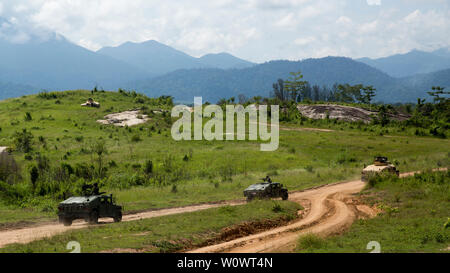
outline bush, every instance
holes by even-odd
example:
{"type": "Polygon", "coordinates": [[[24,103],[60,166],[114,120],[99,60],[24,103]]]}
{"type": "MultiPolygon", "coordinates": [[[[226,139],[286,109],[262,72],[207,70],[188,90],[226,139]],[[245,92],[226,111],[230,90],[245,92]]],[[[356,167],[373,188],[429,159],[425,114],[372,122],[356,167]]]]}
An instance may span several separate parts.
{"type": "Polygon", "coordinates": [[[34,137],[31,132],[29,132],[25,129],[23,129],[22,132],[15,132],[13,137],[15,146],[16,149],[22,152],[27,153],[31,151],[32,149],[32,140],[34,137]]]}
{"type": "Polygon", "coordinates": [[[30,113],[28,112],[26,112],[24,120],[27,121],[31,121],[32,119],[32,117],[30,113]]]}
{"type": "Polygon", "coordinates": [[[137,135],[133,135],[131,139],[132,142],[138,142],[142,140],[140,136],[141,135],[135,134],[137,135]]]}
{"type": "Polygon", "coordinates": [[[272,209],[273,212],[278,213],[283,211],[283,209],[279,203],[276,203],[274,202],[272,209]]]}
{"type": "Polygon", "coordinates": [[[316,235],[312,234],[308,234],[299,238],[297,247],[299,250],[318,249],[322,248],[326,246],[326,241],[322,238],[321,238],[316,235]]]}
{"type": "Polygon", "coordinates": [[[1,153],[0,156],[0,181],[4,181],[9,183],[12,184],[16,178],[19,178],[20,170],[18,165],[12,156],[7,153],[1,153]]]}
{"type": "Polygon", "coordinates": [[[153,162],[151,160],[147,160],[145,163],[144,169],[144,173],[149,176],[149,175],[153,174],[153,162]]]}

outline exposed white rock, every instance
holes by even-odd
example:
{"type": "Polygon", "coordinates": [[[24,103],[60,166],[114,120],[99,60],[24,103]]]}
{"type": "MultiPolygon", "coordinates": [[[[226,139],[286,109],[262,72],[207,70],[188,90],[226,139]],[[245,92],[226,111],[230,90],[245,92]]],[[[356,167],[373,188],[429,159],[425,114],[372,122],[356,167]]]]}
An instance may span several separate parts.
{"type": "Polygon", "coordinates": [[[106,115],[104,120],[97,120],[97,122],[102,124],[109,125],[111,124],[116,126],[123,127],[127,126],[129,127],[141,124],[147,122],[150,118],[146,115],[141,115],[138,110],[134,110],[130,111],[125,111],[123,112],[106,115]]]}

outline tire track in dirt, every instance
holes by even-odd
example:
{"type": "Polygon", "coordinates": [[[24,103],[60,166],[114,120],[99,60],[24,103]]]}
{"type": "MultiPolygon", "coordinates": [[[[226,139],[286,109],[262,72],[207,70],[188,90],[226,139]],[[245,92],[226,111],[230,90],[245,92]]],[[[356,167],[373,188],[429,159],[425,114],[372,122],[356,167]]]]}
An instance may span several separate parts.
{"type": "Polygon", "coordinates": [[[345,198],[360,191],[365,187],[365,183],[361,181],[352,181],[344,183],[335,184],[301,192],[290,194],[290,200],[299,203],[306,199],[312,204],[309,213],[303,218],[291,224],[253,235],[237,239],[227,242],[194,250],[189,252],[205,253],[216,252],[244,253],[247,252],[251,253],[266,252],[286,252],[292,250],[295,245],[297,239],[300,234],[313,233],[324,235],[328,235],[345,230],[353,221],[356,217],[354,210],[349,207],[344,201],[345,198]]]}
{"type": "MultiPolygon", "coordinates": [[[[21,243],[23,244],[60,234],[70,230],[74,230],[79,229],[86,228],[90,225],[82,220],[75,220],[72,226],[67,227],[57,222],[40,225],[36,226],[17,229],[11,229],[3,231],[0,231],[0,248],[4,247],[7,245],[15,243],[21,243]]],[[[122,221],[126,222],[128,221],[132,221],[176,214],[192,212],[229,205],[233,206],[245,204],[245,200],[235,200],[226,202],[202,204],[182,207],[146,211],[132,214],[124,215],[122,221]]],[[[109,218],[101,218],[98,224],[106,224],[114,222],[109,218]]]]}
{"type": "MultiPolygon", "coordinates": [[[[312,233],[322,236],[327,236],[335,234],[339,234],[348,229],[357,217],[361,215],[368,217],[372,217],[376,216],[378,212],[376,210],[365,205],[359,205],[352,202],[351,195],[359,192],[365,187],[366,183],[359,180],[347,182],[340,182],[323,186],[319,186],[305,191],[295,192],[290,194],[290,200],[299,203],[307,201],[310,202],[311,206],[308,214],[295,222],[285,226],[269,230],[261,233],[239,238],[234,240],[189,251],[191,253],[248,253],[271,252],[289,252],[294,251],[298,237],[305,234],[312,233]]],[[[411,176],[419,172],[400,173],[400,177],[404,177],[411,176]]],[[[433,169],[433,171],[446,171],[447,168],[433,169]]]]}
{"type": "MultiPolygon", "coordinates": [[[[299,234],[311,232],[326,235],[335,233],[343,230],[352,223],[356,216],[355,212],[368,215],[374,214],[371,208],[363,205],[356,206],[345,204],[345,198],[362,190],[365,184],[361,181],[353,181],[349,182],[341,182],[319,186],[306,190],[290,192],[290,200],[300,203],[310,202],[311,208],[305,217],[291,224],[254,235],[244,237],[228,242],[198,249],[191,252],[231,252],[236,251],[240,252],[281,251],[288,251],[297,238],[299,234]]],[[[88,224],[81,220],[76,220],[72,226],[67,227],[55,222],[34,226],[0,231],[0,248],[13,243],[26,243],[60,234],[72,230],[87,228],[88,224]]],[[[124,215],[122,221],[130,221],[197,211],[229,205],[233,206],[245,204],[243,199],[223,202],[211,203],[147,211],[124,215]]],[[[100,219],[99,224],[107,224],[113,222],[112,219],[100,219]]],[[[412,172],[399,175],[403,177],[413,175],[417,172],[412,172]]],[[[434,171],[447,171],[446,167],[434,171]]]]}

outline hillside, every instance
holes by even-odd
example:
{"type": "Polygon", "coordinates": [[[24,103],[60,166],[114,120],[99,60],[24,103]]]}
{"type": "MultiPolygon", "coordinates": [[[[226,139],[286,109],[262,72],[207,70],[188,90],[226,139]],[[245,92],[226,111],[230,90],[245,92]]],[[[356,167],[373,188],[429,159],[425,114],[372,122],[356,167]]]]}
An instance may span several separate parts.
{"type": "Polygon", "coordinates": [[[36,93],[39,91],[39,88],[34,87],[27,85],[11,83],[12,82],[0,82],[0,100],[13,97],[20,95],[26,95],[36,93]]]}
{"type": "Polygon", "coordinates": [[[216,54],[209,54],[205,55],[200,58],[199,59],[201,63],[207,66],[217,68],[223,69],[227,69],[236,68],[237,69],[250,67],[254,65],[256,65],[255,64],[242,59],[236,57],[228,53],[218,53],[216,54]]]}
{"type": "MultiPolygon", "coordinates": [[[[363,83],[373,85],[379,88],[383,86],[395,84],[395,79],[367,65],[342,57],[328,57],[320,59],[310,59],[296,62],[288,61],[273,61],[248,68],[224,70],[218,69],[204,69],[180,70],[158,77],[130,84],[129,87],[144,91],[147,95],[154,96],[165,94],[171,94],[179,101],[192,101],[194,96],[203,96],[204,100],[215,102],[221,98],[236,96],[243,93],[248,97],[260,95],[266,96],[270,95],[273,83],[279,78],[286,79],[290,72],[301,70],[306,80],[313,84],[326,85],[330,86],[336,83],[348,83],[352,84],[363,83]]],[[[387,97],[381,94],[379,98],[383,99],[387,97]]]]}
{"type": "Polygon", "coordinates": [[[181,69],[206,68],[219,68],[223,69],[248,67],[253,64],[233,56],[227,53],[213,54],[208,54],[200,58],[196,58],[176,49],[153,40],[144,42],[138,43],[128,42],[116,47],[105,47],[97,51],[100,54],[112,57],[118,60],[126,62],[142,69],[151,74],[157,75],[161,75],[181,69]]]}
{"type": "MultiPolygon", "coordinates": [[[[110,57],[98,54],[75,44],[69,41],[63,36],[53,32],[31,33],[17,27],[6,20],[0,18],[7,31],[3,31],[0,37],[0,82],[5,82],[17,84],[34,86],[40,89],[67,89],[92,88],[96,85],[106,88],[114,88],[126,81],[135,80],[148,75],[136,67],[110,57]],[[28,38],[20,41],[13,40],[20,34],[28,38]]],[[[17,96],[30,93],[19,89],[14,88],[1,92],[17,96]]]]}
{"type": "Polygon", "coordinates": [[[418,74],[430,73],[450,68],[450,55],[446,49],[443,49],[432,52],[426,52],[415,50],[405,54],[399,54],[387,57],[376,59],[364,58],[356,60],[365,63],[386,73],[391,76],[399,78],[402,77],[406,77],[418,74]]]}
{"type": "Polygon", "coordinates": [[[410,91],[409,95],[412,97],[417,97],[422,96],[423,92],[419,90],[431,91],[431,86],[436,86],[447,87],[447,91],[450,86],[450,69],[444,70],[426,74],[421,74],[409,77],[403,78],[399,80],[399,86],[406,86],[410,87],[410,91]]]}

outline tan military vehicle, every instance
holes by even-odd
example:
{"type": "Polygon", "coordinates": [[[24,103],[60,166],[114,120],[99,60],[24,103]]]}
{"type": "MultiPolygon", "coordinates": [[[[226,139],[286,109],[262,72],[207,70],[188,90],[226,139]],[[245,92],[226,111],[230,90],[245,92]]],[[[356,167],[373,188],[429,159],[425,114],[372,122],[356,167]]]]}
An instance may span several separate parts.
{"type": "Polygon", "coordinates": [[[370,165],[363,169],[362,174],[361,180],[366,182],[369,181],[370,177],[377,175],[388,174],[393,174],[399,176],[399,172],[394,165],[389,162],[387,158],[388,157],[375,157],[375,159],[373,165],[370,165]]]}
{"type": "Polygon", "coordinates": [[[93,107],[98,108],[100,107],[100,103],[99,103],[95,101],[91,98],[90,98],[85,102],[87,103],[81,104],[81,106],[88,107],[93,107]]]}

